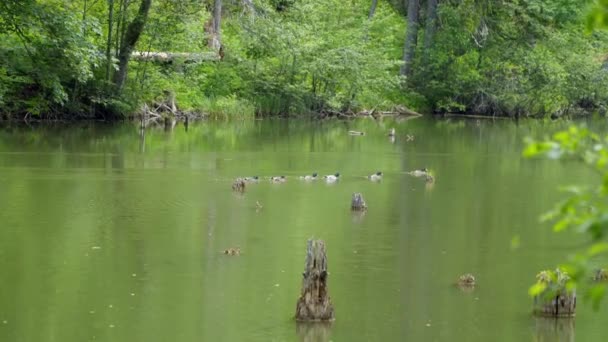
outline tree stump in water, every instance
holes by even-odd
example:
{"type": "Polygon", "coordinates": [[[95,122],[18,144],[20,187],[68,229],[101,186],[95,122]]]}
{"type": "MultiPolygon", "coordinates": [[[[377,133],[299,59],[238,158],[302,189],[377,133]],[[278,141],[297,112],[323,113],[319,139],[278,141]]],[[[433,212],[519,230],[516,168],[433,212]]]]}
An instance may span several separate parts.
{"type": "Polygon", "coordinates": [[[351,204],[351,210],[354,211],[363,211],[367,210],[367,206],[365,202],[361,193],[354,193],[352,197],[351,204]]]}
{"type": "Polygon", "coordinates": [[[309,239],[307,245],[307,251],[305,267],[302,284],[301,295],[297,302],[295,318],[299,321],[330,321],[334,319],[334,308],[328,293],[327,284],[327,279],[328,275],[327,268],[327,260],[325,246],[323,240],[315,240],[309,239]]]}
{"type": "Polygon", "coordinates": [[[550,271],[542,271],[537,276],[537,284],[534,286],[539,286],[542,290],[540,293],[534,296],[534,314],[541,316],[556,317],[571,317],[575,315],[576,303],[576,294],[574,289],[567,289],[567,283],[570,278],[567,274],[558,269],[554,272],[550,271]]]}
{"type": "Polygon", "coordinates": [[[597,269],[594,274],[593,279],[596,282],[604,282],[608,281],[608,270],[601,268],[602,269],[597,269]]]}

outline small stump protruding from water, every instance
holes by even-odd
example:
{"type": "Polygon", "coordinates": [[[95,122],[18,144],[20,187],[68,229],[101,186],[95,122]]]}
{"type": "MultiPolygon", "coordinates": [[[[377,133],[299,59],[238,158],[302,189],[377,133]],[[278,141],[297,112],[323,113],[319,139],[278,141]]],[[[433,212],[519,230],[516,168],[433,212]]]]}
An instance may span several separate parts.
{"type": "Polygon", "coordinates": [[[604,282],[608,281],[608,270],[602,268],[595,271],[593,279],[596,282],[604,282]]]}
{"type": "Polygon", "coordinates": [[[246,181],[245,180],[241,178],[237,178],[233,183],[232,186],[232,190],[234,191],[241,192],[241,193],[245,191],[246,183],[246,181]]]}
{"type": "Polygon", "coordinates": [[[558,317],[571,317],[575,315],[576,305],[576,294],[574,289],[569,289],[567,285],[570,278],[566,273],[559,269],[554,271],[546,270],[541,272],[536,276],[537,280],[536,286],[541,290],[540,293],[534,296],[534,314],[541,316],[558,317]]]}
{"type": "Polygon", "coordinates": [[[365,201],[361,193],[354,193],[352,197],[351,204],[351,210],[354,211],[363,211],[367,210],[367,206],[365,201]]]}
{"type": "Polygon", "coordinates": [[[473,288],[476,284],[476,280],[473,274],[469,273],[463,275],[461,275],[457,281],[457,285],[462,288],[473,288]]]}
{"type": "Polygon", "coordinates": [[[307,245],[307,250],[305,268],[303,275],[301,294],[297,302],[295,317],[297,321],[332,321],[334,318],[334,308],[328,293],[327,282],[328,275],[327,268],[327,259],[325,247],[325,243],[321,240],[315,240],[309,239],[307,245]]]}

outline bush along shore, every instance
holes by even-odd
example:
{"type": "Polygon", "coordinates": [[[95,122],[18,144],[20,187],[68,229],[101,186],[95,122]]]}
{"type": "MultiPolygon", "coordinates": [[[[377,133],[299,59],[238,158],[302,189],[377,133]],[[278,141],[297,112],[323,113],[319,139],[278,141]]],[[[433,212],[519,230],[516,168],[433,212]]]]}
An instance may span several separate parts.
{"type": "Polygon", "coordinates": [[[344,117],[422,113],[514,117],[569,117],[594,113],[605,114],[608,101],[607,32],[589,30],[591,0],[527,0],[518,2],[409,0],[406,7],[403,1],[353,0],[249,0],[237,1],[215,0],[111,0],[105,1],[69,0],[5,0],[0,8],[0,119],[49,120],[81,119],[114,120],[137,118],[152,122],[169,116],[181,121],[198,118],[237,119],[276,116],[344,117]]]}

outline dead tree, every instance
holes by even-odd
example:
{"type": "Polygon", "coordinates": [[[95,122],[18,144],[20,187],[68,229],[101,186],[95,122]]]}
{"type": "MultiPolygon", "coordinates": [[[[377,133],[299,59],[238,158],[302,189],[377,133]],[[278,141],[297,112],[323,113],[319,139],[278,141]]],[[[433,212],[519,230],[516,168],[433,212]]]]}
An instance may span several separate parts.
{"type": "Polygon", "coordinates": [[[307,243],[307,250],[305,268],[303,275],[301,294],[297,302],[295,317],[297,321],[330,321],[334,320],[334,308],[328,293],[327,282],[328,273],[327,270],[327,259],[325,247],[325,243],[321,240],[315,240],[309,239],[307,243]]]}

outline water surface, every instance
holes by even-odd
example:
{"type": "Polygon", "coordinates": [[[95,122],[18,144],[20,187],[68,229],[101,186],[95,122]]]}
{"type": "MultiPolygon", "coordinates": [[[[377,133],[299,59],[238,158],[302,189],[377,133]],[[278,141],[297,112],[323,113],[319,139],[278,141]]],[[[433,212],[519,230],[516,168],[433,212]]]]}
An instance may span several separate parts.
{"type": "Polygon", "coordinates": [[[594,312],[582,301],[575,321],[557,322],[533,319],[527,289],[538,270],[552,267],[588,242],[577,235],[551,233],[549,226],[538,222],[539,215],[561,197],[557,189],[560,184],[593,182],[593,174],[574,163],[521,159],[522,140],[529,135],[541,135],[559,128],[560,124],[501,121],[437,121],[418,119],[399,122],[362,120],[353,122],[261,121],[238,123],[202,123],[168,130],[150,128],[142,139],[136,125],[83,125],[5,126],[0,131],[0,340],[7,341],[551,341],[597,341],[608,334],[603,311],[594,312]],[[312,236],[327,241],[330,293],[337,313],[332,326],[297,326],[293,319],[304,263],[306,240],[312,236]],[[287,175],[286,184],[259,183],[250,186],[242,197],[229,189],[234,177],[287,175]],[[338,184],[299,181],[295,177],[317,171],[322,175],[339,171],[343,176],[338,184]],[[468,294],[451,285],[459,275],[469,272],[476,276],[480,286],[468,294]],[[352,192],[362,192],[370,208],[366,215],[353,215],[348,208],[352,192]],[[422,166],[432,169],[437,180],[432,187],[405,172],[422,166]],[[385,173],[383,182],[371,183],[363,177],[379,170],[385,173]],[[238,245],[244,253],[237,257],[226,256],[220,251],[238,245]],[[398,138],[392,143],[385,134],[389,127],[397,127],[398,138]],[[348,130],[365,130],[366,136],[348,136],[348,130]],[[521,241],[517,249],[511,243],[515,236],[521,241]]]}

